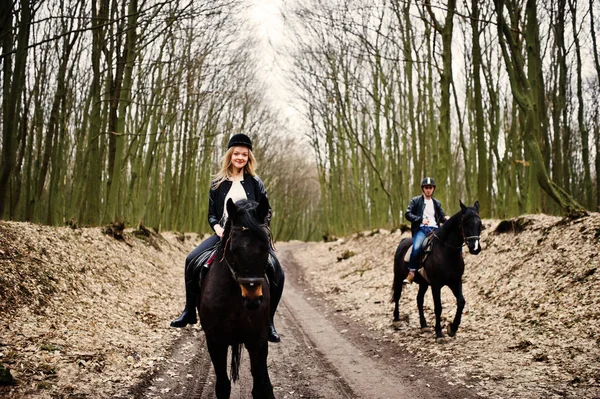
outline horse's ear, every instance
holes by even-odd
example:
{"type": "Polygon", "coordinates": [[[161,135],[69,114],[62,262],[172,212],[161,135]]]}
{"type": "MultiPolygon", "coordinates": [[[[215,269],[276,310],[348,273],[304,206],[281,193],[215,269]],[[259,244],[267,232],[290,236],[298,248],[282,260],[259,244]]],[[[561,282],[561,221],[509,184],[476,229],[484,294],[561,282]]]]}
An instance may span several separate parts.
{"type": "Polygon", "coordinates": [[[231,198],[229,198],[226,204],[227,214],[228,212],[228,217],[231,218],[235,215],[237,210],[237,206],[236,206],[231,198]]]}
{"type": "Polygon", "coordinates": [[[475,200],[474,207],[477,213],[479,213],[480,205],[478,199],[476,202],[475,200]]]}
{"type": "Polygon", "coordinates": [[[266,220],[270,210],[270,205],[268,200],[269,199],[264,196],[262,196],[256,210],[257,217],[260,223],[266,223],[266,220]]]}
{"type": "Polygon", "coordinates": [[[461,209],[464,212],[465,211],[467,207],[465,205],[462,201],[463,200],[459,200],[460,205],[461,209]]]}

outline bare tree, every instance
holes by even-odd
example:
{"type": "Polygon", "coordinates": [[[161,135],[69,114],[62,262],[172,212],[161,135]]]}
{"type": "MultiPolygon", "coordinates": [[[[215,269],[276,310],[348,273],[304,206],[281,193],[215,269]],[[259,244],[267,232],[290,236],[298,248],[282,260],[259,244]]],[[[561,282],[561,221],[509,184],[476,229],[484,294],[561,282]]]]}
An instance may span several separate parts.
{"type": "Polygon", "coordinates": [[[537,9],[535,1],[527,0],[525,11],[527,18],[527,23],[525,27],[525,35],[527,47],[528,74],[525,70],[525,61],[516,43],[514,37],[516,30],[506,23],[504,15],[505,9],[514,22],[519,9],[513,1],[495,0],[497,16],[499,40],[511,84],[512,93],[517,103],[525,115],[525,123],[523,127],[524,139],[531,157],[532,175],[537,181],[539,185],[567,214],[576,216],[585,213],[585,209],[563,189],[551,180],[547,172],[538,141],[544,132],[544,124],[542,120],[544,118],[543,105],[540,101],[539,87],[544,88],[543,82],[537,80],[542,78],[541,69],[541,50],[539,44],[537,9]]]}

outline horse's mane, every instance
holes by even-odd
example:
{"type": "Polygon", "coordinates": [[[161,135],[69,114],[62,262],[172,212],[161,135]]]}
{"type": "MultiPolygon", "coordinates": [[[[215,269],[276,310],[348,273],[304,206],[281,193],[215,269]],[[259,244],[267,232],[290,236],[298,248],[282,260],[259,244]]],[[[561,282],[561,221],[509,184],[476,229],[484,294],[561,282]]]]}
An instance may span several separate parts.
{"type": "Polygon", "coordinates": [[[453,215],[444,223],[442,225],[435,233],[440,240],[445,242],[450,234],[455,231],[459,229],[461,220],[463,213],[462,209],[453,215]]]}
{"type": "Polygon", "coordinates": [[[220,246],[224,249],[230,237],[232,229],[237,227],[247,229],[249,230],[264,244],[270,245],[270,235],[267,226],[259,221],[255,211],[258,205],[259,204],[255,201],[244,199],[236,202],[235,204],[237,208],[235,215],[229,215],[226,223],[224,229],[223,237],[227,238],[220,241],[220,246]],[[233,224],[235,219],[235,225],[233,224]]]}
{"type": "Polygon", "coordinates": [[[471,214],[475,216],[479,216],[476,211],[473,207],[466,207],[463,212],[462,208],[448,219],[435,233],[440,240],[445,242],[452,233],[460,229],[460,225],[463,219],[463,216],[471,214]]]}

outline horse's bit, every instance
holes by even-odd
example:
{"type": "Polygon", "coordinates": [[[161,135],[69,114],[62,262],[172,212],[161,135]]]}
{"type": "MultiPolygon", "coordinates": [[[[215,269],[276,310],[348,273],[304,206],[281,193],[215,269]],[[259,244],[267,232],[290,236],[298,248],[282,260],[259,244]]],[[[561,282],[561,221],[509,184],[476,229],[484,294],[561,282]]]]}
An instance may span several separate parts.
{"type": "MultiPolygon", "coordinates": [[[[234,280],[239,283],[244,285],[248,284],[251,288],[256,284],[261,284],[265,277],[238,277],[237,273],[231,264],[235,262],[230,263],[225,255],[230,241],[233,227],[229,234],[223,251],[223,255],[222,259],[224,259],[234,280]]],[[[269,227],[265,224],[260,225],[268,230],[269,236],[270,245],[272,245],[272,240],[269,227]]],[[[241,230],[244,231],[248,230],[249,228],[245,226],[240,226],[241,230]]]]}

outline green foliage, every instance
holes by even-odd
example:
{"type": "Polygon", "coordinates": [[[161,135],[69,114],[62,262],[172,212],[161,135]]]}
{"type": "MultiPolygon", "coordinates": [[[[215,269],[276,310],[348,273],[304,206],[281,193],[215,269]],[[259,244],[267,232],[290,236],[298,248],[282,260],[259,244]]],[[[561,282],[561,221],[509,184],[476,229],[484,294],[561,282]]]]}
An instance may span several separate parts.
{"type": "Polygon", "coordinates": [[[156,230],[207,232],[208,189],[229,135],[242,131],[253,137],[259,166],[258,172],[267,186],[274,212],[271,229],[276,240],[312,240],[378,228],[394,229],[404,222],[403,213],[411,197],[420,194],[419,181],[428,174],[438,181],[437,195],[449,215],[458,210],[458,200],[482,203],[482,216],[508,218],[525,213],[539,212],[581,215],[600,206],[600,120],[596,112],[600,77],[595,16],[600,12],[597,3],[554,2],[546,8],[513,0],[464,3],[448,0],[439,8],[416,2],[308,1],[286,10],[297,17],[293,40],[295,47],[288,77],[299,97],[304,126],[291,126],[267,100],[256,72],[263,65],[254,56],[255,48],[240,35],[237,5],[218,1],[207,11],[205,2],[159,6],[127,0],[84,3],[70,1],[41,3],[34,14],[28,1],[18,8],[3,4],[2,15],[10,16],[2,27],[7,64],[2,71],[3,99],[0,181],[0,218],[59,225],[82,226],[122,223],[126,226],[150,225],[156,230]],[[43,15],[64,15],[68,9],[72,18],[47,18],[43,15]]]}

